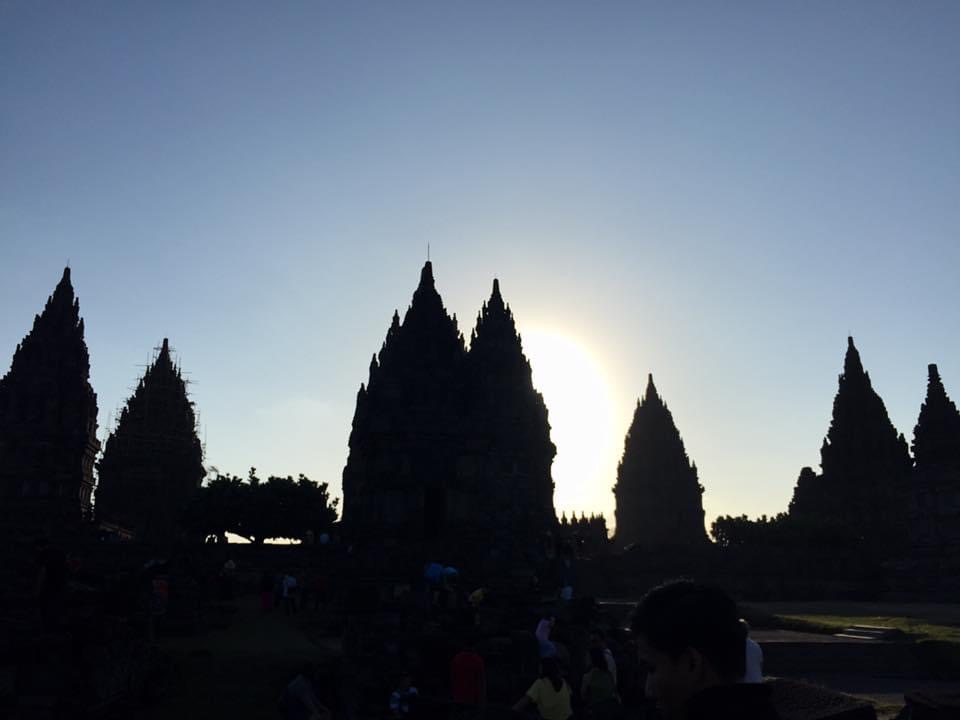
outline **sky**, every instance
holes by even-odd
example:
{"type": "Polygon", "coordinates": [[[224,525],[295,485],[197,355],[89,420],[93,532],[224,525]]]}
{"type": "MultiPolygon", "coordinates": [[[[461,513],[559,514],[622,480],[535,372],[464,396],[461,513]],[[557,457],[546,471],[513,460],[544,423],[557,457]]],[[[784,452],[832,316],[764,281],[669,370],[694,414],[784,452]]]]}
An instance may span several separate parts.
{"type": "Polygon", "coordinates": [[[960,401],[960,5],[954,2],[664,3],[630,2],[59,2],[0,0],[0,373],[69,262],[85,323],[102,438],[163,337],[170,337],[198,410],[208,465],[229,473],[305,474],[339,492],[355,398],[396,310],[406,311],[429,247],[439,292],[467,337],[495,276],[514,313],[553,427],[557,511],[604,512],[612,525],[616,468],[633,411],[651,372],[701,473],[707,524],[720,514],[771,514],[785,510],[801,466],[817,466],[849,334],[895,424],[910,439],[925,392],[927,363],[938,363],[948,394],[960,401]]]}

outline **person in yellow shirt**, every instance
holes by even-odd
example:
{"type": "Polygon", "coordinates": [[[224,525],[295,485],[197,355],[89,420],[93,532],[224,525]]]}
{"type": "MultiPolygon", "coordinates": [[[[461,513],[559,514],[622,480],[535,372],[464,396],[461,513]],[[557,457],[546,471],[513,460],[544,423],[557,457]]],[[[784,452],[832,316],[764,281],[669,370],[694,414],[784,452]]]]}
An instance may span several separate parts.
{"type": "Polygon", "coordinates": [[[558,660],[554,657],[546,657],[541,659],[541,675],[531,686],[526,693],[513,707],[514,711],[521,712],[534,705],[541,720],[568,720],[572,717],[571,696],[571,691],[569,686],[562,676],[558,660]]]}

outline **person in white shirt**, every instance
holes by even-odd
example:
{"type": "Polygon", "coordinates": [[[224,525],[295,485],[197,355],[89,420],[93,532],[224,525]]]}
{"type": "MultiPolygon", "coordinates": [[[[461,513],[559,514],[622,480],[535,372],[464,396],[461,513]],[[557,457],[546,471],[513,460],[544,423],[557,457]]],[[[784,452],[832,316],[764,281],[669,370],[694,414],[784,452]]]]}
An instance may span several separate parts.
{"type": "Polygon", "coordinates": [[[750,684],[757,684],[763,682],[763,653],[759,644],[750,637],[750,627],[746,620],[740,619],[745,632],[745,672],[740,682],[750,684]]]}
{"type": "Polygon", "coordinates": [[[539,622],[535,631],[535,635],[538,642],[539,650],[539,654],[541,658],[548,657],[553,657],[557,655],[557,650],[555,645],[550,639],[550,633],[555,623],[556,618],[553,616],[544,616],[539,622]]]}
{"type": "Polygon", "coordinates": [[[289,573],[284,575],[281,585],[281,595],[283,603],[285,615],[296,614],[297,610],[296,604],[295,593],[297,586],[297,582],[296,577],[289,573]]]}
{"type": "Polygon", "coordinates": [[[617,683],[617,666],[612,652],[607,644],[604,632],[600,629],[595,629],[591,631],[589,639],[590,648],[600,649],[603,653],[607,669],[613,680],[615,687],[617,683]]]}
{"type": "Polygon", "coordinates": [[[281,697],[280,708],[285,720],[331,720],[331,712],[321,701],[317,693],[317,683],[320,674],[318,667],[308,663],[300,672],[286,687],[281,697]]]}

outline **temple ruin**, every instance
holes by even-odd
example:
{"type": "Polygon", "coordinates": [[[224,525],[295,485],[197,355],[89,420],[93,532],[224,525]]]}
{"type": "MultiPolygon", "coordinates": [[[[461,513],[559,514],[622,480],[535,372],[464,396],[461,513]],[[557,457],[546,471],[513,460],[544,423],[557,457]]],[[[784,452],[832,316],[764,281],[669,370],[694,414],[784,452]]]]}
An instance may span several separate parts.
{"type": "Polygon", "coordinates": [[[435,286],[431,262],[427,262],[402,323],[396,311],[380,352],[371,361],[368,382],[359,389],[349,446],[349,456],[343,474],[343,525],[352,537],[441,543],[480,544],[494,552],[508,552],[555,526],[550,468],[554,454],[543,397],[533,387],[529,364],[524,355],[512,314],[503,301],[497,280],[490,298],[480,312],[468,352],[456,322],[447,313],[435,286]]]}
{"type": "Polygon", "coordinates": [[[163,543],[182,538],[181,515],[196,493],[205,474],[201,444],[196,432],[196,418],[180,369],[173,363],[168,341],[165,337],[156,359],[147,369],[119,416],[115,429],[106,441],[103,456],[98,465],[99,481],[96,496],[97,520],[109,527],[114,527],[141,540],[163,543]]]}
{"type": "Polygon", "coordinates": [[[624,454],[619,465],[614,493],[616,497],[616,530],[615,543],[618,548],[635,545],[645,548],[662,547],[698,547],[706,543],[702,497],[703,488],[699,483],[696,465],[689,460],[683,442],[670,411],[658,394],[650,374],[643,400],[638,402],[625,442],[624,454]]]}
{"type": "Polygon", "coordinates": [[[908,486],[911,462],[905,439],[892,424],[882,400],[872,387],[852,338],[848,338],[848,346],[834,401],[831,424],[821,449],[821,473],[817,475],[808,469],[801,473],[789,509],[790,519],[822,538],[824,532],[836,542],[872,549],[879,556],[890,556],[904,550],[907,531],[908,486]]]}
{"type": "Polygon", "coordinates": [[[89,512],[94,484],[93,473],[94,461],[100,446],[97,437],[97,398],[89,382],[89,358],[84,336],[84,327],[68,266],[40,315],[36,316],[31,330],[17,347],[9,370],[0,382],[0,491],[7,521],[28,524],[49,533],[54,532],[65,522],[76,521],[89,512]]]}
{"type": "Polygon", "coordinates": [[[931,363],[928,367],[927,393],[919,414],[912,445],[914,460],[910,491],[907,573],[913,586],[953,596],[960,590],[960,412],[945,390],[936,365],[931,363]]]}

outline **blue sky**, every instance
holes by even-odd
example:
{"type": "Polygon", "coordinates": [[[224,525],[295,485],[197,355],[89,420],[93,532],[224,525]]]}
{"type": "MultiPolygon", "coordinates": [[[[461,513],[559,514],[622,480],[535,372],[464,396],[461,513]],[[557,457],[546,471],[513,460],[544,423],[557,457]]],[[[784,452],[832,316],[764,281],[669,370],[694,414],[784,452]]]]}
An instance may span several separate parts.
{"type": "Polygon", "coordinates": [[[890,3],[428,3],[59,3],[0,3],[0,351],[4,367],[69,259],[81,305],[104,429],[164,335],[177,350],[206,430],[207,462],[229,472],[305,473],[339,488],[355,394],[396,308],[406,309],[429,243],[439,290],[467,336],[495,275],[516,315],[560,437],[556,473],[558,509],[612,512],[611,485],[634,404],[651,371],[701,472],[708,521],[722,512],[773,513],[785,508],[801,465],[817,465],[848,334],[852,334],[895,425],[910,438],[925,388],[927,362],[938,362],[948,393],[960,400],[960,241],[960,6],[950,2],[890,3]]]}

